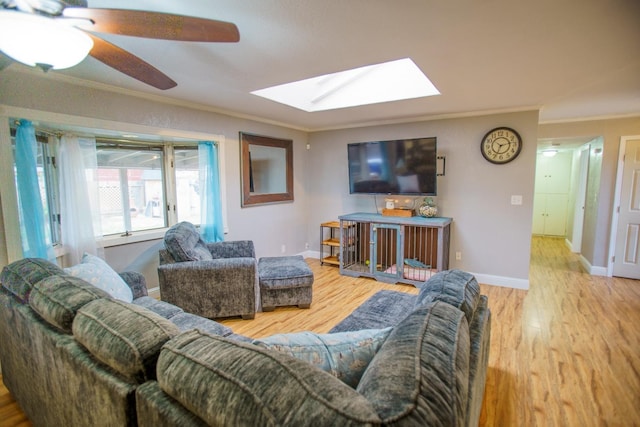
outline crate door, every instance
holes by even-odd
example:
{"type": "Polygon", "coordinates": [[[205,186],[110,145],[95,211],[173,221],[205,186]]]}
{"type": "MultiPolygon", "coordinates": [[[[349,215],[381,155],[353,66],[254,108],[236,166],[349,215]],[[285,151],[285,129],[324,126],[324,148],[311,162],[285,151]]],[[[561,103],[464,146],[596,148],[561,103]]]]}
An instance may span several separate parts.
{"type": "Polygon", "coordinates": [[[397,282],[402,276],[402,261],[398,255],[398,248],[402,248],[402,241],[401,226],[393,224],[373,224],[371,228],[371,242],[372,246],[371,251],[372,258],[371,268],[376,277],[383,281],[393,283],[397,282]]]}

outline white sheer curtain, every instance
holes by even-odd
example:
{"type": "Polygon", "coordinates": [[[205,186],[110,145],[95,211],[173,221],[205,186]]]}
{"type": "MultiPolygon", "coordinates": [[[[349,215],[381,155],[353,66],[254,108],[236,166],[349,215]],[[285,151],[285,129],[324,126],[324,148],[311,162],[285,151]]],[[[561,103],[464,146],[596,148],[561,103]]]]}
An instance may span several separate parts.
{"type": "Polygon", "coordinates": [[[82,138],[68,134],[61,137],[58,152],[59,187],[60,191],[61,237],[67,256],[66,260],[71,265],[79,263],[84,253],[103,256],[102,251],[97,241],[102,235],[100,223],[100,214],[98,192],[96,143],[94,138],[82,138]]]}

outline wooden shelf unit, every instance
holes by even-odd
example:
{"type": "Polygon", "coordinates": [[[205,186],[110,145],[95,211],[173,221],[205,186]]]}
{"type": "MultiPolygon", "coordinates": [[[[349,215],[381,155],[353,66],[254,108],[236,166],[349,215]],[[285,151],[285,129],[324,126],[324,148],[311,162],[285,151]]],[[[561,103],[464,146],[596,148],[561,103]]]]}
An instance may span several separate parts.
{"type": "Polygon", "coordinates": [[[330,221],[328,222],[321,223],[320,228],[320,257],[321,265],[328,264],[338,266],[339,264],[340,235],[335,235],[340,228],[340,221],[330,221]],[[325,247],[328,247],[328,255],[324,256],[324,252],[325,247]]]}
{"type": "Polygon", "coordinates": [[[436,272],[449,269],[449,247],[451,218],[394,217],[365,213],[355,213],[338,217],[342,228],[339,265],[341,274],[356,277],[364,276],[388,283],[406,283],[419,287],[436,272]]]}

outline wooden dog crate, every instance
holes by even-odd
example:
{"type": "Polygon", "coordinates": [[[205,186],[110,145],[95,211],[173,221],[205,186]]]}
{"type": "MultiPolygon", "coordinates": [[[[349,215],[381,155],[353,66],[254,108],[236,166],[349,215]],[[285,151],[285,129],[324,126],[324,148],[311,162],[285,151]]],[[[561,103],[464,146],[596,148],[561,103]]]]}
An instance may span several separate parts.
{"type": "Polygon", "coordinates": [[[364,213],[357,213],[340,216],[340,274],[357,277],[364,276],[388,283],[407,283],[419,287],[437,271],[448,269],[449,261],[449,247],[451,218],[395,217],[364,213]]]}

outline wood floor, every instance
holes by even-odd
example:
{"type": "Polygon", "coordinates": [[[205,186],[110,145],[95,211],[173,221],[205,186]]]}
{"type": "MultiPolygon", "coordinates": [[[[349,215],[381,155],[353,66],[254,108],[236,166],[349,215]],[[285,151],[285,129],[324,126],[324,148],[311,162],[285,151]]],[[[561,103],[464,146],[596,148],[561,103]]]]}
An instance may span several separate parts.
{"type": "MultiPolygon", "coordinates": [[[[526,291],[481,284],[482,293],[488,295],[492,318],[491,348],[485,395],[480,426],[640,426],[640,281],[592,276],[583,272],[577,256],[567,250],[562,239],[535,237],[532,241],[530,289],[526,291]]],[[[279,308],[269,313],[258,313],[253,321],[230,319],[223,322],[239,333],[255,337],[267,336],[273,333],[306,330],[326,332],[366,299],[380,289],[391,289],[415,293],[416,289],[410,286],[382,284],[369,279],[357,279],[340,276],[336,267],[322,265],[316,260],[308,260],[315,274],[314,299],[311,309],[279,308]]],[[[4,387],[0,385],[0,426],[26,426],[30,425],[4,387]]]]}

